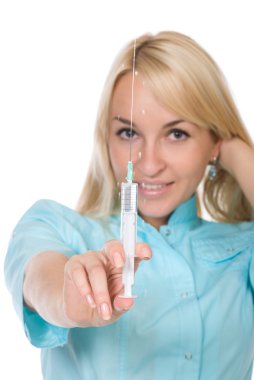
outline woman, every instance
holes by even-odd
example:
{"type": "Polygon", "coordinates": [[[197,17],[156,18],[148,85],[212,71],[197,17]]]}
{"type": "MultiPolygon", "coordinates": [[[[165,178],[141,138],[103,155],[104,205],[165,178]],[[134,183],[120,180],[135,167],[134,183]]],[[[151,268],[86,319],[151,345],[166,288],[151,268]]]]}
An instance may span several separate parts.
{"type": "Polygon", "coordinates": [[[15,229],[6,260],[6,278],[27,335],[32,344],[42,348],[42,368],[44,379],[182,379],[229,380],[250,379],[254,354],[253,262],[254,236],[253,232],[254,182],[251,172],[254,162],[254,154],[252,146],[220,70],[208,54],[189,37],[173,32],[163,32],[154,36],[145,35],[136,40],[133,122],[132,129],[130,118],[132,83],[133,43],[129,44],[120,54],[112,68],[101,101],[95,133],[95,146],[86,182],[76,212],[52,201],[38,201],[22,218],[15,229]],[[139,215],[135,286],[136,300],[119,298],[123,291],[121,279],[125,253],[119,240],[119,208],[118,183],[125,180],[131,140],[136,181],[139,185],[139,215]],[[204,178],[204,205],[216,222],[209,222],[200,218],[200,203],[197,188],[204,178]]]}

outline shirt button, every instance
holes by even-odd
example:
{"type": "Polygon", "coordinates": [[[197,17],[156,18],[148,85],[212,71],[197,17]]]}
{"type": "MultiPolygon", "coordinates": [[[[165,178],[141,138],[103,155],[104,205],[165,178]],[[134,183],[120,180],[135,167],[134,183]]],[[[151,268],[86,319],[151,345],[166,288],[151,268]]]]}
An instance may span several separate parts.
{"type": "Polygon", "coordinates": [[[192,353],[190,352],[186,352],[185,355],[185,359],[187,360],[191,360],[192,358],[192,353]]]}
{"type": "Polygon", "coordinates": [[[183,298],[183,299],[188,297],[188,292],[182,292],[181,294],[181,298],[183,298]]]}
{"type": "Polygon", "coordinates": [[[171,233],[170,229],[166,229],[165,232],[165,236],[169,236],[171,233]]]}

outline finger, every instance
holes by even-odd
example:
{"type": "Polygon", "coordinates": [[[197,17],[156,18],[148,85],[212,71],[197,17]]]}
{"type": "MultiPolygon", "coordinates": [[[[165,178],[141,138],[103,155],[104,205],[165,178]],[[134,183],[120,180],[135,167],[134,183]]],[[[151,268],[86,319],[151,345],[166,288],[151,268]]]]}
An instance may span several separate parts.
{"type": "Polygon", "coordinates": [[[92,290],[88,280],[87,278],[87,274],[85,273],[84,268],[80,267],[82,268],[76,268],[73,272],[73,280],[75,284],[79,290],[81,294],[81,295],[85,296],[87,303],[90,307],[95,308],[96,308],[96,304],[94,300],[94,298],[92,294],[92,290]]]}
{"type": "Polygon", "coordinates": [[[75,285],[81,296],[85,297],[87,303],[90,307],[95,308],[96,306],[92,293],[91,287],[87,278],[87,275],[85,269],[81,263],[76,261],[77,260],[69,260],[68,264],[66,266],[66,272],[68,277],[75,285]]]}
{"type": "Polygon", "coordinates": [[[120,314],[122,314],[130,309],[134,304],[134,299],[132,298],[122,298],[118,296],[116,296],[113,302],[113,305],[115,313],[119,315],[120,314]]]}
{"type": "Polygon", "coordinates": [[[117,240],[112,240],[105,243],[105,244],[102,250],[102,251],[106,256],[112,265],[117,268],[121,268],[124,266],[125,256],[123,247],[121,242],[117,240]]]}
{"type": "Polygon", "coordinates": [[[136,253],[134,267],[136,272],[138,268],[141,261],[146,260],[150,260],[152,256],[152,251],[150,247],[147,244],[143,243],[137,243],[136,246],[136,253]]]}
{"type": "Polygon", "coordinates": [[[90,260],[86,267],[89,282],[92,290],[92,294],[95,302],[97,306],[97,310],[100,317],[105,320],[109,320],[111,318],[112,312],[111,300],[110,299],[108,287],[106,270],[104,265],[102,261],[93,259],[95,260],[90,260]]]}
{"type": "Polygon", "coordinates": [[[137,243],[136,246],[136,258],[140,259],[141,260],[147,260],[151,259],[152,255],[152,251],[148,244],[144,243],[137,243]]]}

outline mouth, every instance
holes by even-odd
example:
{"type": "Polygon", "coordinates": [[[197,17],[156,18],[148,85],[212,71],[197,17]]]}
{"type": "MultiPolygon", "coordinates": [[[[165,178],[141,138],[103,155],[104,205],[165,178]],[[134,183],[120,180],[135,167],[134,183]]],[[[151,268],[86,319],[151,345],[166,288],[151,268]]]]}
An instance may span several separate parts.
{"type": "Polygon", "coordinates": [[[143,182],[138,185],[143,189],[152,190],[156,190],[161,189],[167,186],[170,183],[159,184],[149,183],[145,183],[143,182]]]}
{"type": "Polygon", "coordinates": [[[142,195],[146,197],[150,197],[153,198],[158,197],[164,194],[169,191],[174,183],[173,180],[172,182],[164,183],[153,183],[143,182],[139,183],[139,190],[142,195]]]}

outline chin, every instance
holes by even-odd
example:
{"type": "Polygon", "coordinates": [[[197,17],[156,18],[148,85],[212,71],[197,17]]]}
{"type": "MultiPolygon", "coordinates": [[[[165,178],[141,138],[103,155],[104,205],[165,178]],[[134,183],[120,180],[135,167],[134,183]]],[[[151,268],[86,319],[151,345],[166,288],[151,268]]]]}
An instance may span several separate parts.
{"type": "Polygon", "coordinates": [[[149,218],[156,219],[168,219],[168,216],[172,213],[173,209],[172,211],[171,209],[166,212],[165,211],[165,207],[163,211],[158,210],[150,210],[146,209],[144,210],[143,208],[139,208],[139,213],[142,217],[144,219],[151,219],[149,218]]]}

